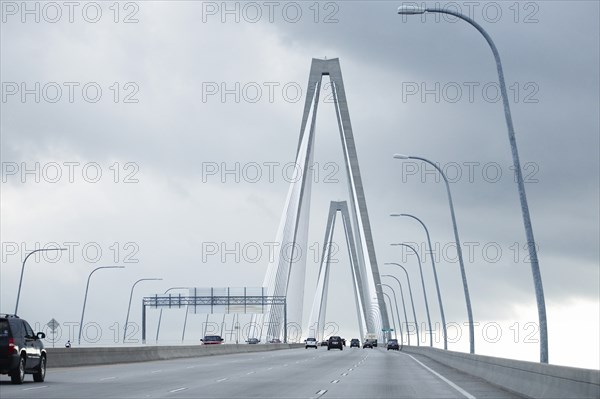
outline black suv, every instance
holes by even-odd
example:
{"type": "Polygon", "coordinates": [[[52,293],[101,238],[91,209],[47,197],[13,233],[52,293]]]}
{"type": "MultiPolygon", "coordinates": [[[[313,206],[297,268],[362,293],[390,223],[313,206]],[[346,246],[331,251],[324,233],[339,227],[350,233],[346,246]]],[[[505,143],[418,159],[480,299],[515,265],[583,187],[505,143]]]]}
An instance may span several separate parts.
{"type": "Polygon", "coordinates": [[[399,344],[397,339],[390,339],[387,343],[387,350],[389,351],[390,349],[395,350],[399,350],[399,344]]]}
{"type": "Polygon", "coordinates": [[[360,348],[360,343],[359,339],[358,339],[354,338],[356,339],[351,339],[350,348],[355,347],[360,348]]]}
{"type": "Polygon", "coordinates": [[[0,374],[6,374],[10,375],[12,384],[22,384],[26,374],[33,374],[34,381],[39,382],[44,382],[46,371],[47,353],[41,340],[46,336],[42,331],[35,334],[29,324],[24,320],[15,315],[0,315],[0,374]]]}
{"type": "Polygon", "coordinates": [[[329,338],[327,348],[329,350],[333,348],[337,348],[341,350],[343,350],[343,345],[342,338],[338,336],[333,336],[329,338]]]}

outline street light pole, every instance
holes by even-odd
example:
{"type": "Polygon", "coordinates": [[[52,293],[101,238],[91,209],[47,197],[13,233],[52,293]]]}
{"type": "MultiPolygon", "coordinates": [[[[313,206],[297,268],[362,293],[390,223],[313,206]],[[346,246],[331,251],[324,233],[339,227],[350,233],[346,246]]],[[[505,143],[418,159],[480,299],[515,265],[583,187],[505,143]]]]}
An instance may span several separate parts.
{"type": "Polygon", "coordinates": [[[422,226],[425,230],[428,242],[429,250],[429,256],[431,261],[436,289],[440,311],[442,322],[442,328],[444,339],[444,349],[447,350],[447,338],[446,323],[441,294],[438,279],[436,267],[433,254],[433,249],[431,243],[429,232],[425,224],[420,219],[415,216],[407,214],[398,214],[392,213],[390,216],[394,217],[399,216],[407,216],[412,218],[418,221],[422,226]]]}
{"type": "Polygon", "coordinates": [[[125,267],[123,266],[100,266],[102,267],[98,267],[91,271],[88,277],[86,287],[82,309],[81,317],[80,321],[78,339],[78,345],[80,345],[81,337],[82,333],[84,316],[89,288],[90,280],[94,272],[101,269],[114,269],[116,268],[121,269],[125,267]]]}
{"type": "Polygon", "coordinates": [[[398,10],[398,14],[422,14],[428,12],[434,12],[452,15],[467,22],[479,31],[483,36],[489,45],[494,57],[497,69],[503,104],[506,123],[516,177],[524,227],[526,235],[537,304],[540,332],[540,363],[548,363],[548,336],[545,301],[542,281],[537,252],[529,210],[518,151],[508,97],[502,65],[499,53],[491,37],[480,24],[469,17],[457,12],[446,9],[433,9],[422,7],[415,7],[401,6],[398,10]]]}
{"type": "MultiPolygon", "coordinates": [[[[400,315],[397,301],[397,297],[394,289],[390,285],[383,283],[379,284],[383,287],[383,286],[387,287],[392,291],[394,298],[394,300],[396,311],[398,322],[400,332],[401,336],[401,340],[403,343],[403,331],[401,323],[401,319],[400,315]]],[[[405,313],[405,322],[409,321],[406,317],[406,311],[405,313]]],[[[395,334],[396,338],[397,340],[397,334],[395,334]]],[[[402,299],[403,301],[403,296],[402,299]]],[[[403,304],[404,306],[404,301],[403,304]]]]}
{"type": "MultiPolygon", "coordinates": [[[[418,324],[414,303],[412,291],[410,280],[407,270],[402,265],[397,263],[387,262],[388,263],[384,263],[384,265],[393,265],[398,266],[403,269],[407,279],[409,291],[411,302],[413,315],[415,323],[416,332],[417,338],[417,346],[420,346],[419,332],[418,328],[418,324]]],[[[398,282],[399,284],[399,280],[394,277],[396,276],[389,276],[395,278],[398,282]]]]}
{"type": "Polygon", "coordinates": [[[23,278],[25,265],[28,258],[35,253],[40,252],[53,251],[57,250],[58,251],[65,251],[68,249],[64,248],[46,248],[42,249],[38,249],[34,250],[28,254],[27,254],[22,263],[22,268],[20,276],[18,291],[16,301],[14,314],[17,315],[18,308],[23,278]]]}
{"type": "MultiPolygon", "coordinates": [[[[408,320],[405,303],[402,286],[400,282],[395,276],[389,275],[382,275],[382,277],[390,277],[396,280],[399,285],[400,289],[402,304],[407,330],[407,338],[408,344],[410,347],[410,333],[408,324],[408,320]]],[[[398,318],[400,318],[399,315],[398,318]]]]}
{"type": "MultiPolygon", "coordinates": [[[[471,303],[466,274],[458,231],[453,203],[448,179],[440,167],[433,162],[425,158],[420,157],[395,154],[393,158],[400,159],[414,159],[422,161],[431,165],[438,171],[443,178],[445,183],[450,210],[456,246],[462,280],[465,299],[466,303],[469,326],[470,353],[475,354],[474,343],[474,327],[471,303]]],[[[411,215],[403,214],[405,216],[409,216],[419,221],[425,228],[425,225],[417,218],[411,215]]],[[[427,231],[428,240],[429,239],[429,235],[427,231]]]]}
{"type": "MultiPolygon", "coordinates": [[[[394,328],[394,333],[396,340],[397,338],[397,334],[395,317],[393,311],[391,311],[393,324],[394,328]]],[[[387,298],[390,305],[390,309],[392,306],[392,304],[390,296],[386,293],[382,291],[382,292],[387,298]]],[[[401,337],[402,335],[402,330],[401,332],[401,337]]],[[[397,321],[400,323],[400,320],[397,321]]],[[[384,284],[379,284],[382,285],[384,284]]],[[[398,316],[399,318],[399,313],[398,316]]]]}
{"type": "MultiPolygon", "coordinates": [[[[156,339],[155,338],[156,343],[158,342],[159,334],[161,323],[163,308],[161,307],[160,311],[159,318],[157,326],[156,339]]],[[[171,287],[164,292],[164,296],[165,295],[171,291],[171,290],[188,289],[190,288],[188,287],[171,287]]]]}
{"type": "Polygon", "coordinates": [[[420,257],[418,253],[415,248],[407,244],[401,243],[393,243],[392,246],[403,246],[408,248],[412,250],[416,256],[418,261],[420,274],[421,279],[426,311],[428,321],[430,341],[430,346],[433,346],[432,334],[433,332],[431,322],[427,297],[422,268],[420,257]]]}
{"type": "Polygon", "coordinates": [[[128,309],[124,329],[123,339],[123,343],[125,343],[126,335],[127,330],[131,304],[134,290],[135,286],[139,283],[143,281],[159,281],[163,279],[161,278],[144,278],[137,280],[132,286],[130,294],[128,309]]]}

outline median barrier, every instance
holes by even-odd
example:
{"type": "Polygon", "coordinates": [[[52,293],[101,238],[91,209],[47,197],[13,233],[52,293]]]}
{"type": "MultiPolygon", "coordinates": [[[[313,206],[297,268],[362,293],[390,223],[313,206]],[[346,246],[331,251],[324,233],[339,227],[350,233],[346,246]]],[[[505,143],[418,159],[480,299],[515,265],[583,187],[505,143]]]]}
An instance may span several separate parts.
{"type": "Polygon", "coordinates": [[[423,355],[437,362],[480,378],[517,394],[532,398],[600,398],[600,371],[547,364],[537,363],[456,352],[427,347],[404,346],[403,351],[407,353],[423,355]]]}
{"type": "Polygon", "coordinates": [[[305,344],[259,344],[255,345],[247,344],[198,345],[164,346],[109,347],[57,348],[47,348],[48,358],[47,367],[67,367],[139,362],[208,356],[242,353],[259,352],[288,349],[303,348],[305,344]]]}

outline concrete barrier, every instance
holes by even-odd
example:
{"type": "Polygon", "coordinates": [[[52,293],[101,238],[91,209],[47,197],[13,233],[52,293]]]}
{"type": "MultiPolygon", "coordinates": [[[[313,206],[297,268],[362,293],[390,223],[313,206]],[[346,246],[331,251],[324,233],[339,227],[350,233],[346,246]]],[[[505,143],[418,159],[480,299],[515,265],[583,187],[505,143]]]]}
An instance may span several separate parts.
{"type": "Polygon", "coordinates": [[[532,398],[600,398],[600,371],[522,361],[448,351],[427,347],[412,347],[404,346],[403,352],[422,355],[438,362],[482,379],[520,395],[532,398]]]}
{"type": "Polygon", "coordinates": [[[66,367],[139,362],[208,356],[241,353],[259,352],[288,349],[303,348],[305,344],[258,344],[254,345],[244,344],[225,344],[221,345],[152,346],[126,347],[110,347],[94,348],[90,347],[76,348],[47,348],[48,358],[47,367],[66,367]]]}

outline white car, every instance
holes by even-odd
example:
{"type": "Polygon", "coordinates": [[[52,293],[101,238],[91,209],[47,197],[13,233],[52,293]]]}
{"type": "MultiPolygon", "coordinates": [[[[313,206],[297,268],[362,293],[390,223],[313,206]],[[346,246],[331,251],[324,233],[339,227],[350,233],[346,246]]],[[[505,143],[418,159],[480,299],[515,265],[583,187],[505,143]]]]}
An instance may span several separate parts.
{"type": "Polygon", "coordinates": [[[310,347],[314,347],[316,350],[318,346],[318,343],[316,339],[314,338],[307,338],[305,341],[305,349],[309,348],[310,347]]]}

